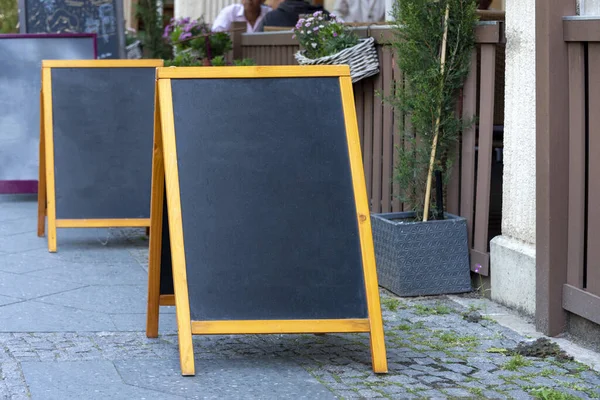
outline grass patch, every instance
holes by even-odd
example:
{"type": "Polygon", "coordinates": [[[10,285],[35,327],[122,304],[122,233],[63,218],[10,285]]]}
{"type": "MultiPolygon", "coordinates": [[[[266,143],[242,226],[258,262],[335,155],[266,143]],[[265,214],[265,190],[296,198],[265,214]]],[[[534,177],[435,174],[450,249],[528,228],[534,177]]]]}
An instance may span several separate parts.
{"type": "Polygon", "coordinates": [[[509,351],[508,350],[504,348],[498,348],[492,347],[486,350],[486,352],[490,353],[494,353],[505,354],[509,351]]]}
{"type": "Polygon", "coordinates": [[[416,314],[424,316],[427,315],[443,315],[450,314],[453,310],[453,309],[445,305],[438,302],[435,306],[428,306],[420,304],[417,304],[414,306],[416,314]]]}
{"type": "Polygon", "coordinates": [[[400,306],[401,304],[400,300],[392,297],[384,297],[386,298],[382,298],[381,302],[388,310],[392,312],[396,312],[400,306]]]}
{"type": "Polygon", "coordinates": [[[483,393],[483,389],[478,387],[470,387],[469,386],[468,391],[473,394],[479,398],[484,398],[483,393]]]}
{"type": "Polygon", "coordinates": [[[578,397],[570,394],[561,392],[555,389],[549,388],[538,388],[530,390],[530,393],[534,398],[542,400],[579,400],[578,397]]]}
{"type": "Polygon", "coordinates": [[[408,324],[401,324],[396,327],[397,330],[404,331],[406,332],[411,330],[413,328],[408,324]]]}
{"type": "Polygon", "coordinates": [[[440,341],[438,342],[431,341],[427,344],[434,349],[442,351],[450,347],[464,347],[470,350],[474,349],[479,343],[478,338],[474,336],[460,336],[456,333],[451,331],[435,331],[432,336],[436,338],[440,341]]]}
{"type": "Polygon", "coordinates": [[[502,366],[502,369],[509,371],[517,371],[519,368],[528,366],[533,365],[531,361],[522,356],[518,354],[514,356],[502,366]]]}

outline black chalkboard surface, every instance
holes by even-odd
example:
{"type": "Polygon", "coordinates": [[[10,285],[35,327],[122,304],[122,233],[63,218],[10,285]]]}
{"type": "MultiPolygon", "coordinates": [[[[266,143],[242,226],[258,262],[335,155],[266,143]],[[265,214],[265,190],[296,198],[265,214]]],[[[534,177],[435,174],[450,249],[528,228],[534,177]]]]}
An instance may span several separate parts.
{"type": "MultiPolygon", "coordinates": [[[[290,67],[268,69],[197,69],[198,79],[178,78],[182,72],[159,69],[159,94],[162,134],[158,147],[163,147],[168,206],[163,208],[161,222],[151,220],[151,241],[160,236],[160,295],[170,295],[171,287],[165,280],[173,279],[177,313],[188,307],[193,333],[289,333],[297,331],[372,331],[368,320],[377,321],[376,310],[379,303],[372,250],[362,250],[366,242],[372,242],[370,227],[366,230],[368,211],[358,140],[350,80],[333,73],[348,72],[346,68],[291,69],[296,73],[288,76],[290,67]],[[234,74],[226,79],[206,79],[228,73],[234,74]],[[162,70],[173,79],[160,80],[162,70]],[[321,328],[314,328],[325,321],[335,321],[321,328]],[[185,286],[188,295],[180,295],[185,286]]],[[[151,270],[157,266],[156,242],[151,242],[151,270]]],[[[164,195],[158,185],[153,196],[153,209],[164,195]]]]}
{"type": "Polygon", "coordinates": [[[161,60],[97,60],[86,62],[68,62],[44,61],[43,67],[44,107],[44,141],[47,166],[44,172],[48,178],[45,183],[48,190],[41,193],[48,196],[48,226],[50,251],[55,250],[55,227],[145,226],[149,225],[155,84],[156,67],[163,64],[161,60]]]}
{"type": "Polygon", "coordinates": [[[40,74],[43,59],[95,59],[95,36],[91,34],[81,34],[77,35],[0,35],[0,193],[37,193],[39,145],[40,109],[39,104],[41,81],[40,74]]]}
{"type": "Polygon", "coordinates": [[[98,59],[112,59],[125,58],[124,46],[125,47],[123,4],[123,0],[19,0],[20,14],[20,33],[97,33],[98,59]]]}

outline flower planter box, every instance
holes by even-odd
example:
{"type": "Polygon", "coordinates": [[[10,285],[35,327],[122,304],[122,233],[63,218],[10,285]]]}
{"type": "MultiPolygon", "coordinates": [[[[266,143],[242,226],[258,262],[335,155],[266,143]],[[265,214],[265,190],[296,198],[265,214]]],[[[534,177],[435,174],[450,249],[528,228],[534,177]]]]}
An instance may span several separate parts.
{"type": "Polygon", "coordinates": [[[413,296],[436,295],[468,292],[472,290],[470,275],[469,252],[466,219],[446,213],[446,220],[434,220],[426,222],[406,222],[416,215],[412,212],[393,213],[372,214],[371,218],[379,285],[400,296],[413,296]]]}
{"type": "Polygon", "coordinates": [[[372,37],[364,39],[361,39],[357,45],[343,50],[335,54],[315,59],[311,59],[305,56],[305,51],[301,50],[295,53],[295,58],[299,65],[349,65],[352,82],[355,83],[361,80],[375,75],[379,73],[379,61],[375,44],[375,39],[372,37]]]}

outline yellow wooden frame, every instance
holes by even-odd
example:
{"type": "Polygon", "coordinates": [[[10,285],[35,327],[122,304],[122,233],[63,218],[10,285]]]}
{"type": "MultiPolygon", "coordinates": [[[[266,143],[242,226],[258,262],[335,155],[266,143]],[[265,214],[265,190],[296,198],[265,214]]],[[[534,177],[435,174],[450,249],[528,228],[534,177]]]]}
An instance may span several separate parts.
{"type": "Polygon", "coordinates": [[[57,68],[158,68],[164,65],[164,60],[42,60],[42,82],[40,96],[40,154],[38,186],[38,222],[37,233],[40,237],[44,235],[46,216],[48,223],[47,235],[49,252],[57,252],[57,239],[56,232],[57,228],[87,228],[110,227],[150,227],[150,218],[114,219],[56,219],[56,206],[54,164],[53,120],[52,97],[52,69],[57,68]]]}
{"type": "Polygon", "coordinates": [[[375,373],[387,373],[387,362],[370,219],[353,92],[349,66],[267,66],[261,67],[222,67],[158,68],[157,73],[157,87],[153,164],[153,175],[151,209],[151,228],[149,259],[149,276],[147,330],[147,337],[158,337],[159,307],[165,305],[176,305],[181,371],[183,375],[195,375],[195,370],[192,335],[205,334],[233,334],[366,332],[370,333],[372,364],[375,373]],[[357,213],[368,311],[368,319],[309,320],[213,321],[192,321],[190,314],[182,221],[171,79],[250,78],[262,78],[267,77],[338,77],[339,81],[345,122],[349,155],[357,213]],[[160,295],[160,264],[165,183],[167,199],[173,275],[174,296],[160,295]]]}

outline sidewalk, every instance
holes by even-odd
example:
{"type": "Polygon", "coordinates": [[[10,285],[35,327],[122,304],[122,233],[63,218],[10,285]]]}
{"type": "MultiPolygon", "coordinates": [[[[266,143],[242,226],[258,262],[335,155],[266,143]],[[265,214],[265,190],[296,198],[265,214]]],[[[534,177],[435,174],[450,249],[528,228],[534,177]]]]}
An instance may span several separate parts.
{"type": "MultiPolygon", "coordinates": [[[[36,237],[36,200],[30,196],[0,196],[0,399],[161,399],[357,399],[362,398],[417,399],[468,398],[491,399],[515,398],[574,399],[600,398],[600,374],[587,365],[554,357],[529,357],[510,353],[519,342],[532,340],[491,319],[499,315],[506,321],[506,310],[488,301],[469,296],[446,296],[435,298],[401,299],[381,291],[390,373],[378,376],[372,373],[368,336],[363,334],[213,336],[194,336],[196,376],[183,378],[180,374],[174,308],[162,308],[159,339],[145,338],[147,242],[143,230],[58,229],[58,253],[48,254],[46,238],[36,237]]],[[[546,344],[532,354],[547,356],[557,352],[546,344]]],[[[597,354],[586,352],[588,363],[600,358],[597,354]]]]}

